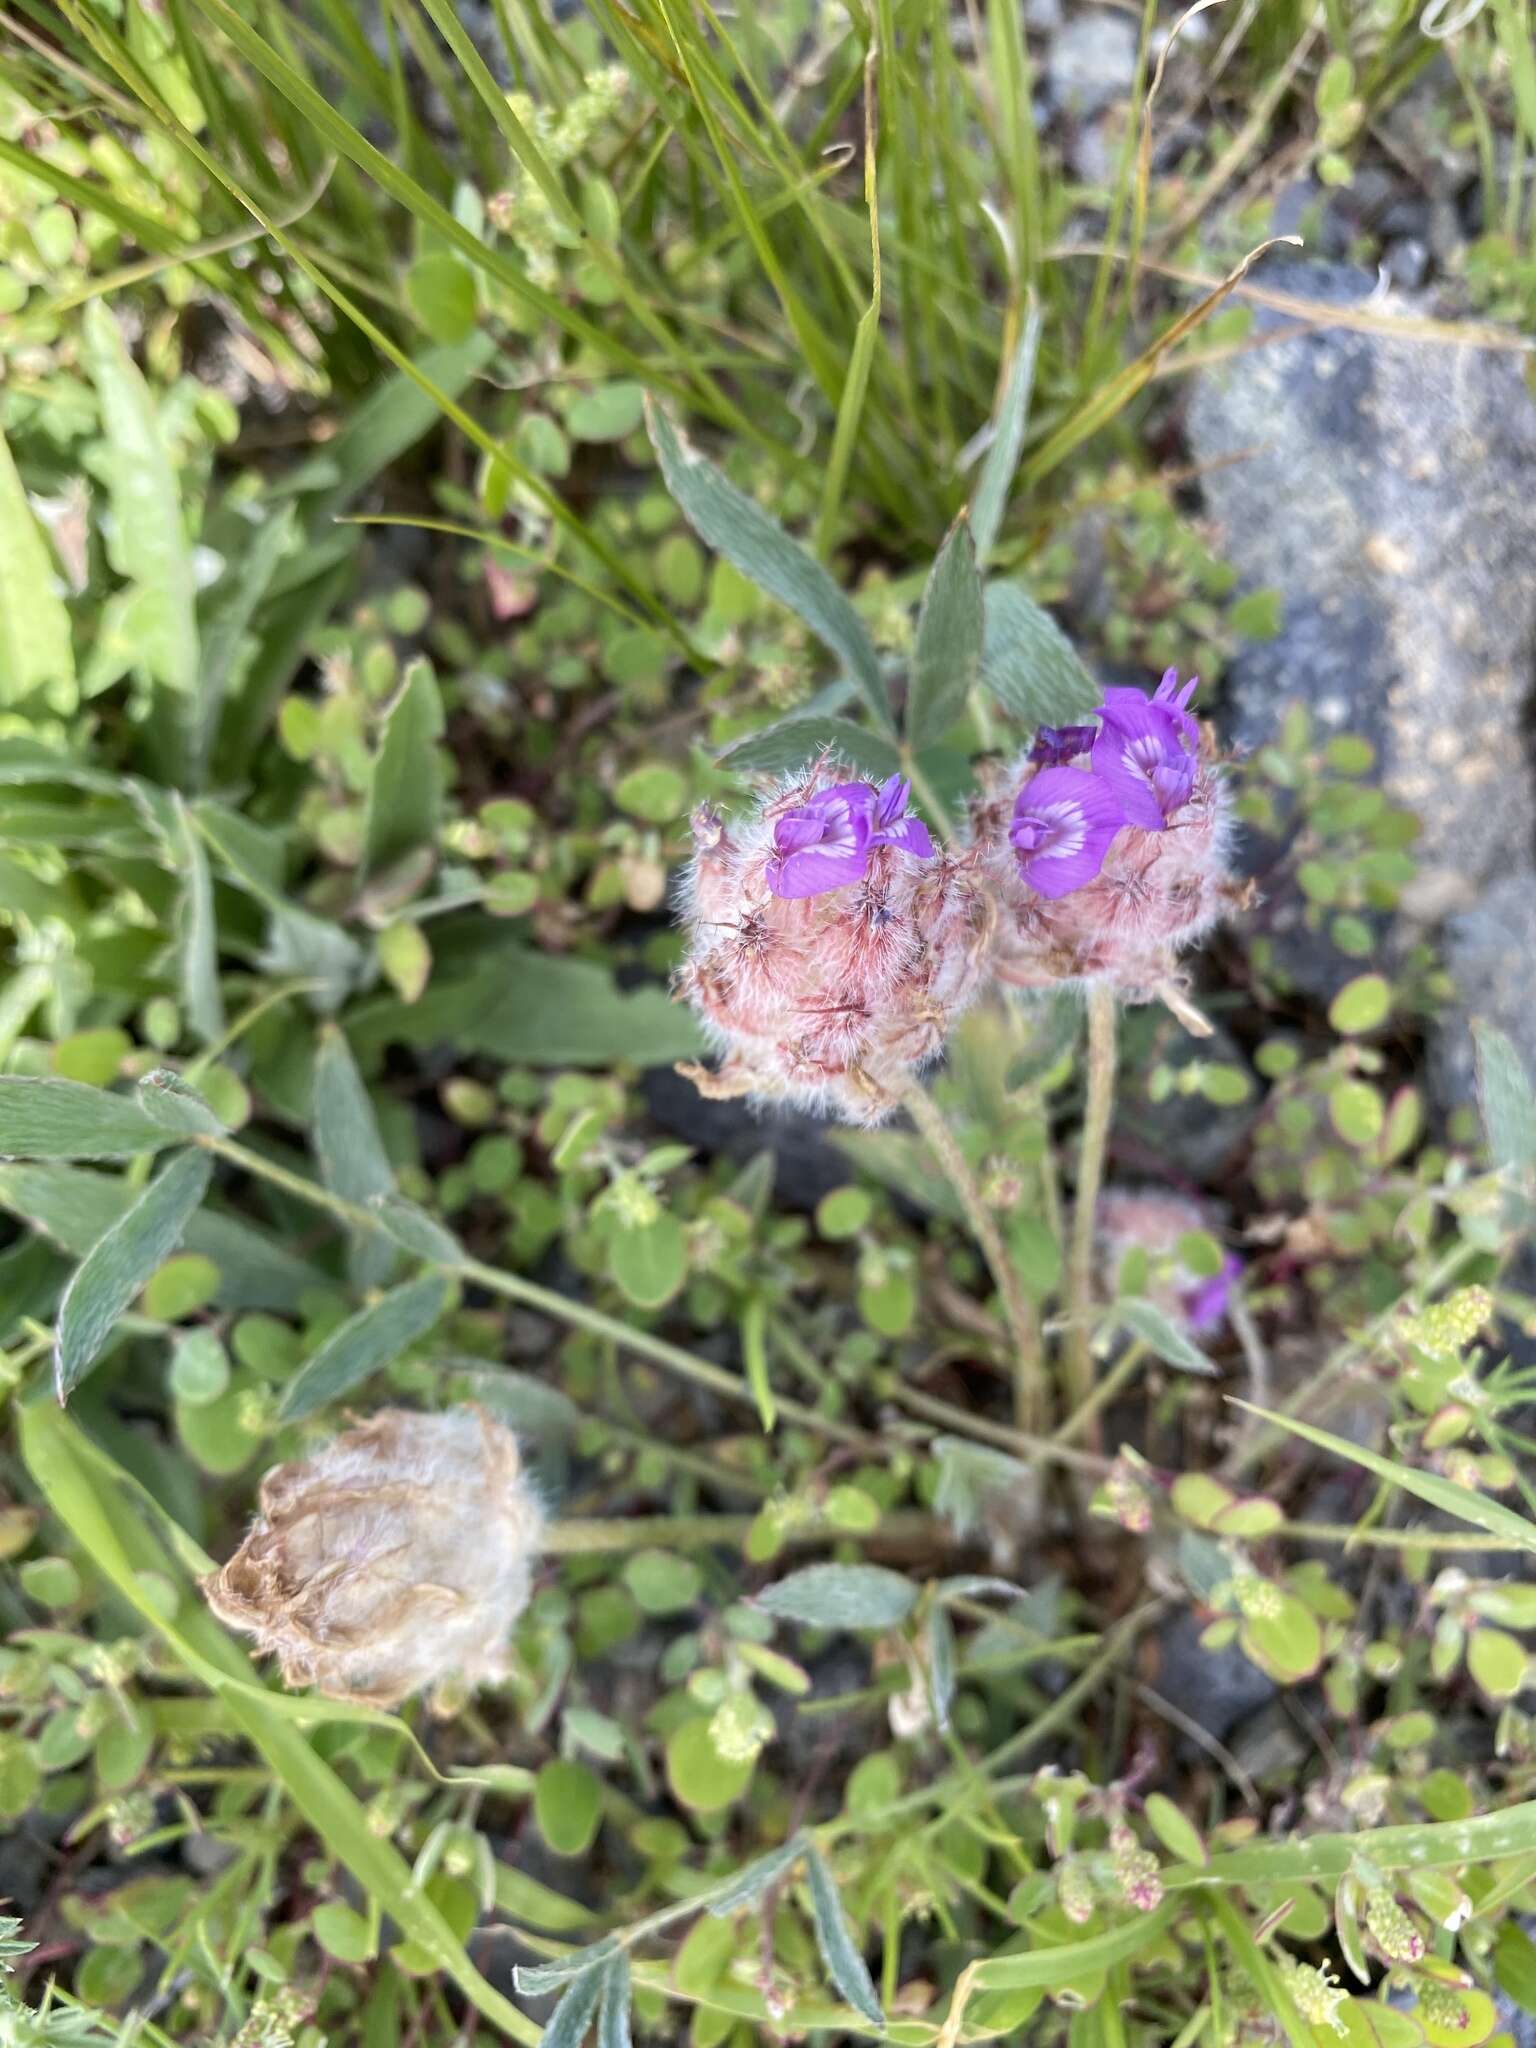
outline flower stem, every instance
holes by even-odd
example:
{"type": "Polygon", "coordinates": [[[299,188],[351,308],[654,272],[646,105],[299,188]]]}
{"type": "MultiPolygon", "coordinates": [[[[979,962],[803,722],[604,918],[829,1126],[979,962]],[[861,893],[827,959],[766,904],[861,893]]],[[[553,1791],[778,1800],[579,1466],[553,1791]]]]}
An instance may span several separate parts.
{"type": "Polygon", "coordinates": [[[1124,1387],[1141,1367],[1148,1349],[1144,1340],[1136,1339],[1128,1346],[1123,1355],[1093,1387],[1087,1396],[1071,1413],[1055,1433],[1055,1442],[1070,1442],[1093,1427],[1097,1433],[1097,1419],[1104,1408],[1124,1387]]]}
{"type": "Polygon", "coordinates": [[[903,748],[901,763],[902,769],[939,832],[946,840],[954,837],[954,826],[943,800],[938,796],[926,774],[910,751],[903,748]]]}
{"type": "MultiPolygon", "coordinates": [[[[648,1331],[632,1327],[583,1302],[462,1254],[457,1257],[423,1258],[423,1263],[604,1339],[726,1399],[755,1409],[755,1400],[745,1380],[648,1331]]],[[[385,1228],[377,1214],[225,1137],[198,1134],[192,1141],[250,1175],[267,1181],[312,1206],[327,1211],[352,1228],[381,1233],[385,1228]]],[[[784,1398],[777,1403],[781,1417],[872,1457],[883,1456],[884,1447],[878,1438],[784,1398]]]]}
{"type": "MultiPolygon", "coordinates": [[[[755,1516],[704,1513],[670,1516],[643,1515],[630,1518],[571,1518],[554,1521],[546,1528],[542,1548],[551,1556],[606,1554],[653,1547],[675,1550],[701,1549],[720,1545],[740,1547],[756,1520],[755,1516]]],[[[954,1540],[938,1518],[919,1510],[886,1515],[869,1534],[872,1540],[931,1543],[938,1550],[954,1548],[954,1540]]],[[[785,1543],[794,1548],[849,1542],[850,1532],[829,1524],[787,1532],[785,1543]]]]}
{"type": "Polygon", "coordinates": [[[1040,1427],[1044,1417],[1046,1387],[1036,1317],[1021,1287],[1017,1269],[968,1163],[941,1110],[923,1087],[914,1083],[905,1091],[904,1100],[915,1124],[950,1182],[997,1286],[1012,1344],[1015,1422],[1020,1430],[1031,1431],[1040,1427]]]}
{"type": "MultiPolygon", "coordinates": [[[[1116,1014],[1114,993],[1108,986],[1091,983],[1087,1000],[1088,1039],[1085,1112],[1081,1138],[1068,1275],[1069,1330],[1067,1337],[1064,1382],[1068,1400],[1079,1409],[1093,1394],[1094,1366],[1091,1342],[1092,1326],[1093,1262],[1097,1208],[1112,1109],[1116,1068],[1116,1014]]],[[[1096,1428],[1089,1437],[1094,1448],[1099,1447],[1096,1428]]]]}

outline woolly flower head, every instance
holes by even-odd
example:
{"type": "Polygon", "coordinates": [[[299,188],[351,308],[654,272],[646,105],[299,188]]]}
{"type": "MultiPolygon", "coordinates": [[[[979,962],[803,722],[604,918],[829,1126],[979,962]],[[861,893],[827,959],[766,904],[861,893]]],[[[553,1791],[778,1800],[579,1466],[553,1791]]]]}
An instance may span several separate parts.
{"type": "Polygon", "coordinates": [[[258,1515],[236,1555],[203,1586],[214,1613],[279,1658],[284,1682],[293,1688],[312,1684],[326,1696],[388,1706],[441,1681],[471,1686],[504,1676],[506,1638],[526,1602],[544,1518],[511,1433],[479,1408],[468,1406],[433,1415],[386,1409],[331,1441],[310,1458],[273,1468],[261,1483],[258,1515]]]}
{"type": "Polygon", "coordinates": [[[1210,1233],[1212,1220],[1198,1203],[1163,1188],[1110,1187],[1100,1193],[1096,1220],[1100,1251],[1111,1285],[1127,1255],[1136,1248],[1145,1251],[1154,1265],[1148,1296],[1176,1323],[1197,1335],[1213,1333],[1226,1322],[1229,1305],[1243,1266],[1236,1254],[1227,1254],[1218,1273],[1201,1277],[1184,1266],[1179,1256],[1180,1239],[1195,1232],[1210,1233]]]}
{"type": "Polygon", "coordinates": [[[1240,893],[1227,868],[1228,810],[1211,735],[1188,711],[1195,680],[1179,688],[1175,670],[1167,672],[1151,699],[1136,689],[1109,688],[1095,725],[1042,729],[1025,759],[973,806],[972,829],[1001,910],[994,968],[1001,980],[1026,990],[1077,982],[1106,982],[1131,1001],[1147,1000],[1172,985],[1177,954],[1219,918],[1240,893]]]}
{"type": "Polygon", "coordinates": [[[753,814],[727,822],[708,807],[694,816],[695,853],[686,875],[682,907],[689,949],[678,983],[724,1056],[718,1069],[684,1068],[706,1094],[794,1102],[862,1125],[889,1115],[907,1081],[940,1052],[952,1023],[972,1001],[984,974],[995,914],[972,853],[958,858],[935,846],[924,824],[909,813],[909,785],[897,775],[880,786],[852,779],[832,758],[823,758],[770,793],[753,814]]]}

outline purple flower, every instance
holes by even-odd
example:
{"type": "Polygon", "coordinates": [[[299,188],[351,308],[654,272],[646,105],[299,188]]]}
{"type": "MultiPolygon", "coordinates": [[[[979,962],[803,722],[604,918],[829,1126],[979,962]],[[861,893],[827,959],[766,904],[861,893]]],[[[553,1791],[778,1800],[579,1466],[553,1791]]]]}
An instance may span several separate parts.
{"type": "Polygon", "coordinates": [[[1020,875],[1038,894],[1056,899],[1088,884],[1099,874],[1110,843],[1127,818],[1113,789],[1096,776],[1064,765],[1044,768],[1019,792],[1008,837],[1017,854],[1020,875]]]}
{"type": "Polygon", "coordinates": [[[1226,1319],[1231,1298],[1243,1270],[1243,1261],[1234,1254],[1228,1253],[1219,1272],[1186,1291],[1182,1298],[1183,1310],[1191,1331],[1196,1334],[1208,1333],[1220,1327],[1226,1319]]]}
{"type": "Polygon", "coordinates": [[[1167,671],[1151,699],[1138,689],[1108,688],[1099,711],[1101,729],[1092,749],[1092,768],[1118,795],[1126,821],[1148,830],[1163,831],[1169,818],[1189,800],[1195,779],[1198,726],[1187,708],[1199,678],[1194,678],[1180,690],[1176,670],[1167,671]]]}
{"type": "Polygon", "coordinates": [[[1039,728],[1030,750],[1029,761],[1040,766],[1060,766],[1068,764],[1091,749],[1097,736],[1097,729],[1090,725],[1039,728]]]}
{"type": "Polygon", "coordinates": [[[868,871],[870,853],[878,846],[890,846],[918,858],[931,858],[934,848],[926,825],[908,812],[910,782],[895,774],[877,789],[865,782],[840,783],[819,791],[775,821],[774,851],[766,866],[767,886],[774,895],[791,900],[811,897],[860,881],[868,871]]]}

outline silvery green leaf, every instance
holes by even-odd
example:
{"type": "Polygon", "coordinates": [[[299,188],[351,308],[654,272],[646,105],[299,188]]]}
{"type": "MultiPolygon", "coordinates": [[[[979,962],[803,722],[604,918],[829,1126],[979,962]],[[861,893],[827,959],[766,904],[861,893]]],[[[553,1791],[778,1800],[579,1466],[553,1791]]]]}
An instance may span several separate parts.
{"type": "Polygon", "coordinates": [[[877,1565],[826,1563],[805,1567],[766,1588],[757,1597],[756,1605],[778,1618],[820,1627],[884,1629],[898,1625],[908,1617],[917,1598],[916,1590],[901,1574],[877,1565]]]}
{"type": "Polygon", "coordinates": [[[1116,1304],[1116,1315],[1124,1326],[1143,1341],[1164,1361],[1182,1370],[1213,1377],[1217,1369],[1208,1357],[1193,1341],[1161,1308],[1145,1297],[1126,1297],[1116,1304]]]}
{"type": "Polygon", "coordinates": [[[720,765],[741,773],[785,775],[797,771],[828,750],[874,780],[883,781],[900,767],[900,754],[889,741],[844,717],[797,715],[778,722],[734,744],[720,756],[720,765]]]}
{"type": "Polygon", "coordinates": [[[846,666],[878,724],[890,733],[895,730],[888,697],[872,641],[852,605],[825,570],[760,507],[682,440],[661,406],[646,401],[647,424],[669,492],[701,539],[764,591],[789,607],[846,666]]]}
{"type": "Polygon", "coordinates": [[[176,849],[184,869],[180,940],[180,986],[183,1005],[192,1030],[205,1045],[221,1038],[225,1028],[225,1014],[218,972],[218,942],[211,877],[204,843],[181,796],[176,795],[176,849]]]}
{"type": "Polygon", "coordinates": [[[444,717],[439,689],[428,662],[417,660],[408,665],[402,685],[387,713],[365,805],[365,873],[374,876],[420,847],[430,847],[435,839],[440,796],[440,767],[435,743],[443,731],[444,717]]]}
{"type": "MultiPolygon", "coordinates": [[[[334,1024],[322,1027],[313,1080],[313,1144],[323,1183],[333,1193],[359,1206],[394,1192],[394,1175],[381,1138],[372,1105],[343,1032],[334,1024]]],[[[390,1235],[359,1229],[351,1234],[348,1265],[353,1285],[361,1292],[385,1283],[398,1263],[390,1235]]]]}
{"type": "Polygon", "coordinates": [[[345,1395],[403,1353],[433,1328],[447,1304],[447,1283],[440,1275],[432,1275],[401,1285],[354,1315],[332,1333],[289,1383],[278,1413],[284,1422],[301,1419],[345,1395]]]}
{"type": "Polygon", "coordinates": [[[170,1135],[132,1100],[77,1081],[0,1076],[0,1156],[36,1160],[128,1158],[138,1153],[156,1151],[171,1142],[170,1135]]]}
{"type": "Polygon", "coordinates": [[[544,2029],[541,2048],[577,2048],[586,2035],[604,1983],[605,1972],[590,1970],[572,1981],[544,2029]]]}
{"type": "Polygon", "coordinates": [[[631,1970],[627,1951],[621,1951],[605,1967],[602,1973],[601,1998],[598,2028],[598,2048],[631,2048],[630,2006],[631,2002],[631,1970]]]}
{"type": "Polygon", "coordinates": [[[115,1324],[159,1266],[179,1247],[188,1223],[206,1194],[214,1162],[205,1152],[191,1151],[174,1158],[91,1250],[67,1286],[58,1316],[55,1353],[55,1383],[60,1402],[64,1401],[102,1351],[115,1324]]]}
{"type": "Polygon", "coordinates": [[[993,582],[987,586],[984,599],[985,634],[981,668],[982,681],[1013,716],[1026,726],[1067,724],[1090,716],[1103,695],[1055,621],[1017,583],[993,582]]]}
{"type": "Polygon", "coordinates": [[[968,694],[977,677],[983,644],[983,602],[975,546],[964,514],[947,534],[926,584],[919,614],[906,713],[907,738],[914,749],[938,742],[964,710],[968,694]]]}
{"type": "Polygon", "coordinates": [[[378,1219],[382,1228],[399,1247],[415,1256],[441,1265],[456,1266],[465,1259],[463,1249],[451,1231],[417,1204],[393,1191],[371,1194],[364,1204],[378,1219]]]}
{"type": "Polygon", "coordinates": [[[135,1096],[138,1107],[171,1138],[222,1135],[225,1128],[199,1092],[169,1068],[156,1068],[143,1077],[137,1085],[135,1096]]]}
{"type": "Polygon", "coordinates": [[[724,1918],[757,1900],[803,1856],[806,1846],[804,1837],[797,1832],[788,1842],[743,1867],[720,1889],[707,1896],[706,1909],[714,1917],[724,1918]]]}
{"type": "Polygon", "coordinates": [[[587,1977],[597,1981],[601,1968],[619,1949],[614,1937],[609,1936],[596,1943],[544,1964],[514,1966],[515,1988],[524,1995],[538,1996],[587,1977]]]}
{"type": "Polygon", "coordinates": [[[947,1729],[956,1686],[957,1653],[953,1626],[947,1609],[936,1601],[928,1616],[928,1654],[930,1695],[936,1724],[941,1731],[947,1729]]]}
{"type": "Polygon", "coordinates": [[[1005,1494],[1016,1500],[1030,1498],[1038,1488],[1038,1478],[1032,1468],[1002,1452],[961,1439],[947,1436],[933,1439],[932,1449],[939,1468],[939,1480],[934,1499],[935,1510],[948,1521],[957,1536],[964,1538],[980,1526],[988,1495],[1005,1494]]]}
{"type": "Polygon", "coordinates": [[[1536,1163],[1536,1091],[1515,1046],[1504,1032],[1481,1020],[1472,1025],[1476,1054],[1479,1105],[1490,1151],[1498,1166],[1517,1173],[1528,1173],[1536,1163]]]}
{"type": "Polygon", "coordinates": [[[872,1978],[862,1955],[854,1944],[831,1871],[814,1843],[807,1843],[806,1858],[816,1938],[829,1977],[845,2000],[874,2026],[884,2028],[885,2021],[872,1978]]]}
{"type": "Polygon", "coordinates": [[[978,560],[984,564],[991,552],[1003,519],[1025,437],[1042,321],[1037,308],[1031,301],[1004,395],[998,408],[995,429],[971,505],[971,524],[978,560]]]}

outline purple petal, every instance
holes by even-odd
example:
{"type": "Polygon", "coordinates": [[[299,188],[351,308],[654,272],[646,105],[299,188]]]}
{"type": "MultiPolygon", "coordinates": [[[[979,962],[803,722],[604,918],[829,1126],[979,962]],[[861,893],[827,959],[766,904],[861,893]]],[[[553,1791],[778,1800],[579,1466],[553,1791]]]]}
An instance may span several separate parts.
{"type": "Polygon", "coordinates": [[[1213,1330],[1225,1321],[1236,1283],[1243,1270],[1243,1261],[1234,1254],[1228,1254],[1219,1273],[1185,1292],[1182,1301],[1183,1311],[1193,1333],[1200,1334],[1213,1330]]]}
{"type": "Polygon", "coordinates": [[[773,839],[776,854],[786,856],[820,843],[826,835],[825,820],[805,807],[786,814],[775,823],[773,839]]]}
{"type": "Polygon", "coordinates": [[[888,778],[875,794],[874,810],[875,822],[881,828],[890,827],[902,819],[907,811],[910,803],[911,784],[908,779],[897,773],[888,778]]]}
{"type": "Polygon", "coordinates": [[[1178,672],[1176,668],[1168,668],[1153,694],[1153,703],[1164,706],[1178,721],[1182,730],[1192,745],[1198,745],[1198,726],[1188,709],[1199,681],[1198,676],[1192,676],[1181,690],[1178,686],[1178,672]]]}
{"type": "Polygon", "coordinates": [[[863,845],[852,848],[813,846],[770,860],[765,868],[765,878],[770,892],[783,899],[796,900],[811,897],[861,881],[868,868],[868,849],[863,845]]]}
{"type": "Polygon", "coordinates": [[[923,859],[931,858],[935,850],[927,825],[917,816],[907,816],[892,828],[878,832],[872,838],[871,844],[887,844],[915,857],[923,859]]]}
{"type": "Polygon", "coordinates": [[[1064,896],[1092,881],[1098,875],[1109,847],[1126,818],[1114,790],[1096,776],[1066,766],[1044,769],[1023,787],[1016,802],[1009,836],[1017,855],[1020,875],[1035,891],[1049,898],[1064,896]]]}
{"type": "Polygon", "coordinates": [[[1110,689],[1101,710],[1103,725],[1092,751],[1092,768],[1115,790],[1128,821],[1148,830],[1162,831],[1170,814],[1188,800],[1196,766],[1177,720],[1188,716],[1169,705],[1155,703],[1136,690],[1110,689]]]}

